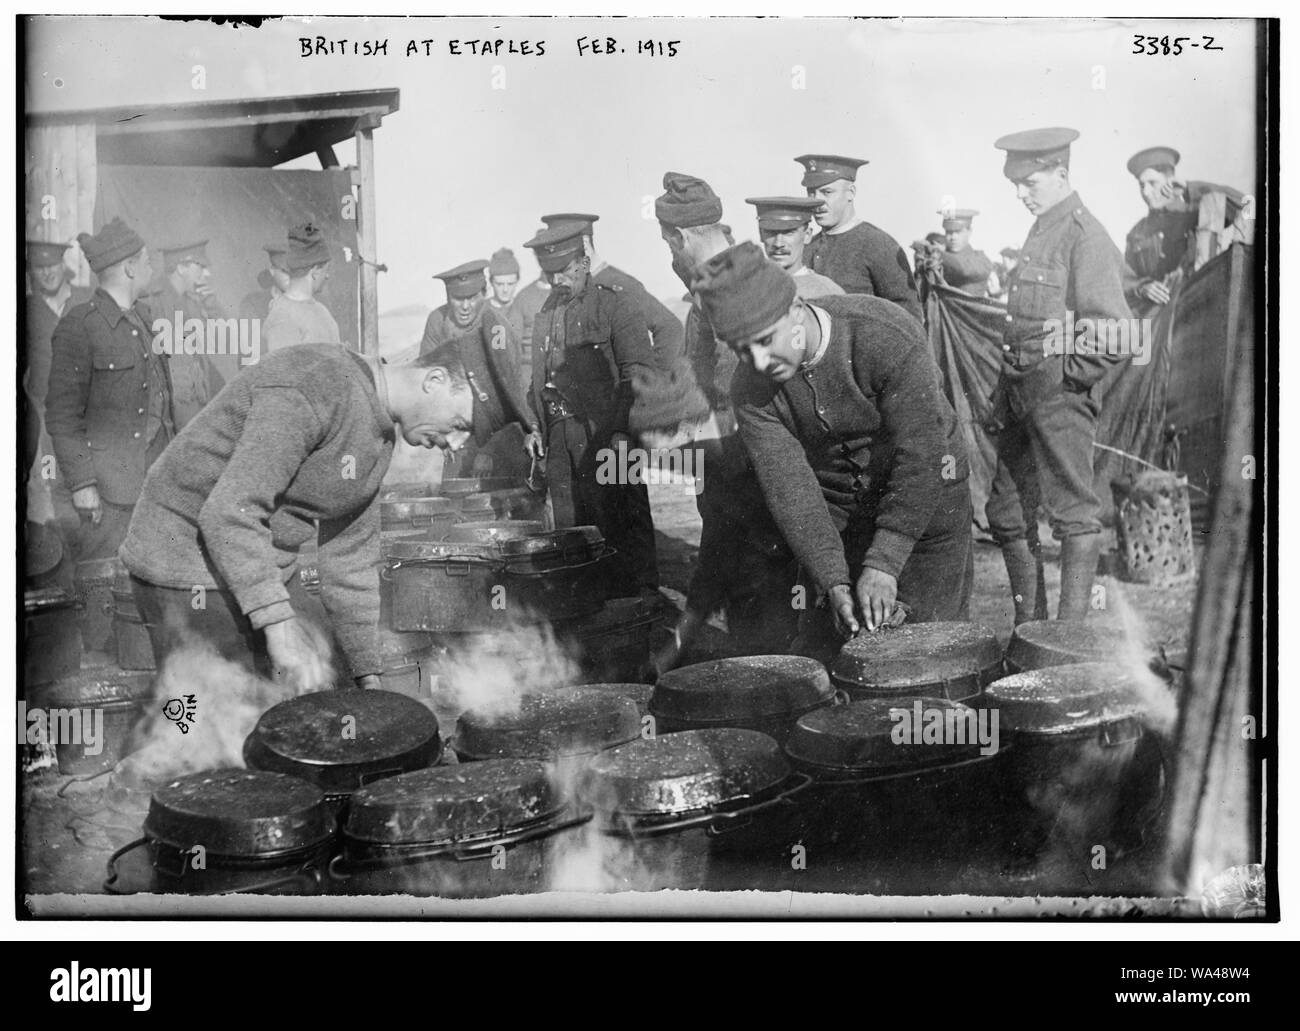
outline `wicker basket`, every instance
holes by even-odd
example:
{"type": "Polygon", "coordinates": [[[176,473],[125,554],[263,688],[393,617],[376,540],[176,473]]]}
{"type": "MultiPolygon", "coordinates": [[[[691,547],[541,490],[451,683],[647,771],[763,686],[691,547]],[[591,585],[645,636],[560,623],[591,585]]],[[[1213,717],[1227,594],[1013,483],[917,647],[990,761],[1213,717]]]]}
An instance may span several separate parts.
{"type": "Polygon", "coordinates": [[[1195,575],[1191,512],[1186,476],[1177,473],[1152,470],[1114,480],[1111,485],[1114,500],[1119,561],[1118,575],[1122,580],[1156,586],[1167,586],[1186,581],[1195,575]]]}

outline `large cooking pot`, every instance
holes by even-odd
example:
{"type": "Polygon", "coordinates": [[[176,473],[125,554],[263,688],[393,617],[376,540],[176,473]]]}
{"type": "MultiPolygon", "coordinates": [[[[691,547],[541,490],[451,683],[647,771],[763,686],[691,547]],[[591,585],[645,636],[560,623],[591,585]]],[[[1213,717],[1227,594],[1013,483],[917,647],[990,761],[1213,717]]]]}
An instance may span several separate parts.
{"type": "Polygon", "coordinates": [[[144,824],[144,837],[122,848],[111,856],[105,890],[120,894],[130,889],[119,874],[119,864],[127,854],[145,845],[149,849],[152,871],[150,891],[207,895],[246,892],[285,894],[316,894],[336,842],[337,822],[319,787],[280,773],[231,769],[194,773],[155,789],[144,824]]]}
{"type": "Polygon", "coordinates": [[[975,697],[1002,672],[1002,651],[994,631],[970,622],[936,622],[887,627],[873,633],[862,634],[846,643],[829,669],[836,685],[854,699],[931,697],[959,701],[975,697]]]}
{"type": "Polygon", "coordinates": [[[107,652],[113,649],[112,624],[113,600],[112,590],[117,577],[124,567],[117,558],[80,561],[76,564],[74,574],[74,592],[81,605],[81,634],[86,651],[107,652]]]}
{"type": "Polygon", "coordinates": [[[394,490],[388,490],[381,494],[380,506],[381,532],[385,534],[408,533],[420,533],[430,539],[437,539],[461,518],[461,507],[456,499],[423,495],[414,496],[399,494],[394,490]]]}
{"type": "Polygon", "coordinates": [[[343,829],[343,851],[330,867],[333,889],[351,894],[405,894],[450,897],[484,897],[545,889],[549,838],[591,817],[575,808],[551,778],[545,764],[530,760],[500,759],[423,770],[379,782],[354,794],[343,829]]]}
{"type": "Polygon", "coordinates": [[[518,539],[471,543],[434,542],[408,539],[386,540],[381,547],[384,563],[381,576],[387,594],[392,629],[403,631],[466,632],[578,617],[600,610],[606,591],[602,562],[610,553],[596,527],[577,527],[518,539]]]}
{"type": "Polygon", "coordinates": [[[437,720],[428,707],[404,695],[384,690],[346,689],[314,692],[281,702],[264,712],[243,746],[243,757],[250,768],[283,773],[309,781],[323,790],[340,809],[354,791],[372,781],[431,766],[439,761],[443,750],[437,720]]]}
{"type": "Polygon", "coordinates": [[[67,591],[57,585],[24,591],[24,690],[29,690],[73,674],[80,668],[82,656],[80,618],[81,604],[67,591]]]}
{"type": "Polygon", "coordinates": [[[641,729],[640,714],[633,699],[621,695],[575,688],[546,693],[524,695],[507,709],[486,708],[468,710],[459,717],[453,748],[462,761],[508,758],[554,761],[592,755],[604,749],[637,739],[641,729]]]}
{"type": "Polygon", "coordinates": [[[464,522],[451,527],[443,534],[442,540],[455,543],[493,543],[499,541],[509,541],[544,535],[548,532],[544,522],[531,520],[505,521],[492,520],[464,522]]]}
{"type": "Polygon", "coordinates": [[[556,627],[557,637],[573,644],[583,676],[595,681],[635,680],[647,676],[650,670],[651,634],[660,617],[637,597],[612,598],[591,615],[568,621],[556,627]]]}
{"type": "Polygon", "coordinates": [[[628,682],[604,682],[588,683],[584,682],[580,686],[584,692],[616,696],[632,700],[637,707],[638,713],[643,718],[649,714],[649,704],[654,688],[651,684],[628,682]]]}
{"type": "Polygon", "coordinates": [[[30,692],[27,697],[28,712],[37,707],[53,720],[52,733],[60,772],[66,775],[98,774],[110,769],[133,750],[131,731],[147,712],[153,689],[153,676],[146,672],[124,671],[109,666],[82,670],[30,692]],[[96,737],[96,728],[102,724],[102,740],[87,742],[87,736],[96,737]]]}
{"type": "Polygon", "coordinates": [[[1113,854],[1140,847],[1152,829],[1163,803],[1165,778],[1162,750],[1158,735],[1148,730],[1144,722],[1147,708],[1142,685],[1121,665],[1105,663],[1077,663],[1018,673],[994,682],[986,691],[981,705],[999,712],[1001,732],[1013,744],[1005,768],[1004,789],[1019,852],[1038,852],[1052,839],[1083,847],[1105,843],[1113,854]]]}
{"type": "Polygon", "coordinates": [[[783,741],[792,724],[807,712],[833,703],[836,696],[825,667],[814,659],[796,656],[764,655],[719,659],[681,667],[659,676],[649,706],[660,733],[721,727],[731,727],[761,731],[783,741]]]}
{"type": "Polygon", "coordinates": [[[381,625],[379,632],[382,669],[380,679],[383,690],[405,695],[423,702],[431,702],[433,695],[432,686],[435,666],[434,641],[431,635],[420,632],[394,632],[381,625]]]}
{"type": "Polygon", "coordinates": [[[1032,621],[1016,626],[1009,641],[1005,658],[1006,673],[1014,673],[1082,662],[1101,662],[1112,660],[1125,641],[1125,632],[1121,626],[1110,620],[1095,619],[1086,621],[1054,620],[1032,621]]]}

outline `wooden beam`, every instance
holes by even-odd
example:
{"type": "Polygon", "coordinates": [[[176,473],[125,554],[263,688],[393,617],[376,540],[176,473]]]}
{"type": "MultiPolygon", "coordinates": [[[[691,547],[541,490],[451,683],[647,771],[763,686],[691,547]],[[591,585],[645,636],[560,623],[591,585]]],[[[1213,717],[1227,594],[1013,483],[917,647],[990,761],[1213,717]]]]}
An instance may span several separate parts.
{"type": "Polygon", "coordinates": [[[321,165],[322,169],[328,169],[337,168],[341,165],[332,146],[326,146],[316,150],[316,155],[321,165]]]}
{"type": "Polygon", "coordinates": [[[357,207],[358,233],[358,247],[360,263],[360,312],[361,330],[360,349],[363,354],[377,355],[379,347],[378,333],[376,201],[374,174],[373,129],[360,127],[356,133],[357,162],[360,179],[359,202],[357,207]]]}

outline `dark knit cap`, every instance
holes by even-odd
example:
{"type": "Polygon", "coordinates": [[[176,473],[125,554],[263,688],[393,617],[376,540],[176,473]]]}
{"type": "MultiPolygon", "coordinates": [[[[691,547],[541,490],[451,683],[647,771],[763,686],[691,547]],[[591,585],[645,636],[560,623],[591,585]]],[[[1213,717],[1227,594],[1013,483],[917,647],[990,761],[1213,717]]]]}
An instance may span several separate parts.
{"type": "Polygon", "coordinates": [[[706,182],[693,176],[668,171],[663,178],[663,185],[666,192],[655,200],[655,213],[659,222],[672,227],[679,228],[713,224],[719,222],[722,216],[722,203],[706,182]]]}
{"type": "Polygon", "coordinates": [[[520,275],[520,267],[514,253],[508,248],[502,248],[494,252],[489,263],[489,276],[520,275]]]}
{"type": "Polygon", "coordinates": [[[796,296],[796,286],[792,277],[768,258],[757,244],[746,242],[721,252],[702,266],[691,288],[698,298],[704,313],[718,338],[728,342],[749,337],[773,325],[788,311],[796,296]]]}
{"type": "Polygon", "coordinates": [[[696,381],[688,360],[679,356],[667,370],[654,369],[636,372],[633,379],[634,402],[629,414],[629,431],[635,435],[653,431],[670,431],[683,423],[699,422],[708,417],[710,410],[708,402],[696,381]]]}
{"type": "Polygon", "coordinates": [[[315,266],[324,264],[332,259],[323,234],[319,227],[310,223],[291,228],[288,232],[288,250],[284,260],[285,267],[291,275],[299,275],[315,266]]]}
{"type": "Polygon", "coordinates": [[[119,218],[115,217],[112,221],[103,226],[97,234],[82,233],[78,235],[78,242],[93,272],[97,273],[134,255],[145,247],[143,239],[119,218]]]}

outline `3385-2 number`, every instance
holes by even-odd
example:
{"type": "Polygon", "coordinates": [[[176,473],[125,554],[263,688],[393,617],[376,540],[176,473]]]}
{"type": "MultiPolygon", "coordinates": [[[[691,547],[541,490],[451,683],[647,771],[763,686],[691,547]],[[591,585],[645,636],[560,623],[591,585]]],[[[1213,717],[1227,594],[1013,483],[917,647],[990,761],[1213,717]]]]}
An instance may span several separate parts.
{"type": "Polygon", "coordinates": [[[1181,55],[1184,48],[1221,51],[1224,47],[1214,45],[1214,36],[1200,36],[1200,42],[1192,42],[1192,37],[1144,36],[1139,34],[1134,36],[1132,54],[1161,55],[1181,55]]]}

